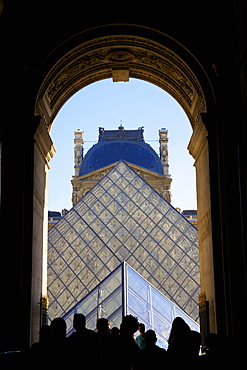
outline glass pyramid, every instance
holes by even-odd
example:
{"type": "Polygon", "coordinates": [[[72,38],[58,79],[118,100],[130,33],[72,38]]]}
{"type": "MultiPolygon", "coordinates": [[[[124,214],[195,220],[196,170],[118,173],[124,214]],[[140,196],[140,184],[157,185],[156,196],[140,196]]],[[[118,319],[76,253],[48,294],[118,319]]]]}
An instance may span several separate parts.
{"type": "Polygon", "coordinates": [[[55,317],[62,316],[91,291],[124,260],[144,278],[163,294],[175,303],[193,319],[198,321],[199,274],[197,229],[163,198],[142,178],[123,161],[120,161],[56,224],[49,230],[48,241],[48,276],[49,314],[50,320],[55,317]]]}
{"type": "Polygon", "coordinates": [[[155,330],[159,346],[166,348],[172,324],[175,317],[180,316],[185,320],[192,330],[199,331],[199,325],[144,279],[127,264],[123,262],[99,284],[84,298],[79,302],[63,317],[66,321],[68,334],[69,336],[73,331],[73,318],[75,313],[81,313],[85,315],[87,328],[94,330],[97,319],[103,317],[108,319],[112,327],[116,326],[120,327],[123,315],[131,314],[137,317],[139,321],[145,324],[146,330],[150,329],[155,330]]]}

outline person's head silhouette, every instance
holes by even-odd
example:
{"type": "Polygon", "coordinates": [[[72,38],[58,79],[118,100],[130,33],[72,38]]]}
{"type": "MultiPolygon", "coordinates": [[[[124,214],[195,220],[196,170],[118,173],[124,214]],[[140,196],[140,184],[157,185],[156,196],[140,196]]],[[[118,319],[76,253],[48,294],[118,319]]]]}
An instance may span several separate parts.
{"type": "Polygon", "coordinates": [[[55,318],[51,323],[51,327],[52,339],[55,341],[61,341],[65,339],[66,337],[66,323],[64,319],[60,318],[55,318]]]}
{"type": "Polygon", "coordinates": [[[82,314],[74,314],[73,324],[74,328],[77,331],[75,332],[80,332],[84,330],[85,330],[86,321],[86,317],[82,314]]]}

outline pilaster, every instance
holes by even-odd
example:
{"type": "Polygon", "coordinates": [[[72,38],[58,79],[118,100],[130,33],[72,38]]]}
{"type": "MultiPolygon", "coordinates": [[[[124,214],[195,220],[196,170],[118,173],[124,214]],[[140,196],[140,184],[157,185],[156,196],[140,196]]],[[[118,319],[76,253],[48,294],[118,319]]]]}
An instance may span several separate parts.
{"type": "Polygon", "coordinates": [[[31,320],[31,342],[37,341],[40,327],[40,297],[47,297],[47,244],[48,222],[48,177],[49,161],[54,155],[56,151],[43,120],[41,120],[34,137],[35,138],[34,151],[34,183],[33,206],[33,250],[32,273],[32,297],[31,320]]]}
{"type": "Polygon", "coordinates": [[[216,332],[215,305],[215,287],[213,253],[212,232],[211,213],[211,200],[210,187],[209,164],[208,141],[207,139],[208,133],[205,126],[200,118],[194,128],[193,133],[188,146],[188,150],[195,160],[194,166],[196,167],[196,183],[197,195],[198,217],[198,235],[199,249],[200,271],[201,297],[202,295],[209,303],[209,323],[203,323],[203,325],[210,325],[210,332],[216,332]]]}

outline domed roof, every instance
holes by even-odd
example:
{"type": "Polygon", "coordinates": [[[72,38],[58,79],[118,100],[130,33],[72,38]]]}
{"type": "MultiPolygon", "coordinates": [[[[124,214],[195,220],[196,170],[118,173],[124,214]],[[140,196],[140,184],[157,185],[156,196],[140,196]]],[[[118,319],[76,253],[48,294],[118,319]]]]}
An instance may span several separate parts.
{"type": "Polygon", "coordinates": [[[144,141],[143,136],[143,128],[139,128],[138,130],[124,130],[122,126],[117,130],[106,131],[100,127],[99,142],[92,147],[87,153],[83,159],[80,167],[79,176],[81,176],[99,169],[119,161],[123,160],[160,174],[164,174],[162,164],[160,158],[151,146],[144,141]]]}

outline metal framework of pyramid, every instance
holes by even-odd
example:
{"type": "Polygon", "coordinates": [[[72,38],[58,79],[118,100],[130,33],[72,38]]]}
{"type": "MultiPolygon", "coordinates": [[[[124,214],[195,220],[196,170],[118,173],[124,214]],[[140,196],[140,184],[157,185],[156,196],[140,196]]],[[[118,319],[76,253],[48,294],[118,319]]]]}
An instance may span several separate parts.
{"type": "Polygon", "coordinates": [[[66,320],[68,336],[73,332],[73,319],[75,313],[81,313],[85,315],[87,328],[94,330],[98,318],[107,318],[111,324],[111,327],[120,327],[123,316],[131,314],[138,318],[139,322],[144,323],[146,330],[151,329],[155,331],[157,337],[158,345],[167,349],[169,335],[174,318],[178,316],[182,317],[192,330],[199,331],[199,325],[194,321],[179,308],[156,289],[143,278],[125,262],[123,262],[89,293],[79,302],[63,317],[66,320]]]}
{"type": "Polygon", "coordinates": [[[49,230],[48,241],[48,278],[49,316],[51,320],[55,317],[62,316],[71,309],[124,261],[125,261],[144,278],[179,307],[194,320],[198,321],[199,271],[197,229],[163,198],[124,161],[120,161],[56,224],[49,230]]]}

